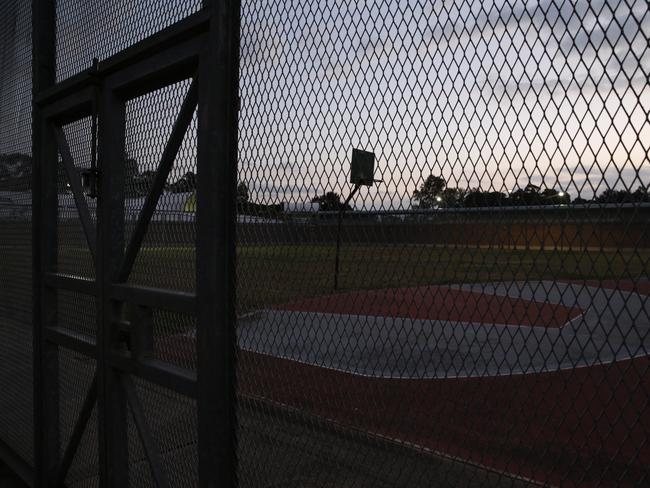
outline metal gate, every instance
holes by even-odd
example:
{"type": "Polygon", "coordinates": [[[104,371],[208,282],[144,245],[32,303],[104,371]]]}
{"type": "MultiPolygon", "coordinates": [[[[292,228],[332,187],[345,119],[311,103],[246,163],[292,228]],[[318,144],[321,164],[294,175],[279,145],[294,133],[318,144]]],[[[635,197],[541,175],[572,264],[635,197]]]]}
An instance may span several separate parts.
{"type": "MultiPolygon", "coordinates": [[[[85,73],[54,83],[55,1],[36,1],[33,10],[34,54],[34,256],[35,437],[37,486],[62,486],[85,438],[85,449],[97,449],[98,463],[96,480],[102,486],[128,487],[130,477],[145,476],[161,487],[170,485],[169,448],[165,453],[142,407],[141,395],[149,391],[168,391],[159,409],[174,408],[178,419],[196,418],[195,431],[171,440],[181,446],[198,443],[198,466],[188,466],[183,482],[199,481],[201,486],[232,486],[235,480],[234,417],[234,193],[236,173],[236,112],[239,7],[236,2],[210,2],[199,12],[92,66],[85,73]],[[196,195],[196,270],[194,292],[181,290],[174,282],[168,288],[143,285],[133,278],[133,271],[162,191],[196,111],[198,128],[196,168],[200,177],[196,195]],[[186,88],[184,98],[153,176],[147,184],[145,202],[128,224],[125,194],[127,111],[131,102],[175,84],[186,88]],[[156,354],[157,313],[173,313],[196,325],[196,350],[190,352],[191,364],[179,365],[156,354]],[[86,243],[67,258],[57,244],[68,231],[62,220],[56,181],[62,179],[73,200],[86,243]],[[62,364],[74,359],[75,375],[89,378],[83,400],[73,409],[58,397],[63,384],[62,364]],[[86,320],[78,327],[66,322],[61,309],[66,294],[75,296],[79,314],[86,308],[86,320]],[[90,161],[77,161],[66,134],[84,125],[84,137],[74,136],[89,148],[90,161]],[[68,258],[89,263],[81,272],[66,271],[68,258]],[[72,420],[70,434],[63,436],[60,427],[64,415],[72,420]],[[129,430],[136,431],[139,445],[135,445],[129,430]]],[[[173,415],[163,421],[173,423],[173,415]]]]}

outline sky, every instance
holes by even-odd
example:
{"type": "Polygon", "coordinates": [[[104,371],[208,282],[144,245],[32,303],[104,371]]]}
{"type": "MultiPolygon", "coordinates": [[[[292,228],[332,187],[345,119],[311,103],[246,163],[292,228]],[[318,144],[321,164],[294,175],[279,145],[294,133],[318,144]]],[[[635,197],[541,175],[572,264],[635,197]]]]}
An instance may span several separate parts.
{"type": "Polygon", "coordinates": [[[243,101],[240,161],[244,174],[266,198],[302,199],[333,186],[345,194],[351,147],[374,150],[382,183],[360,195],[356,207],[402,208],[409,205],[412,191],[430,174],[442,174],[451,186],[509,191],[530,182],[589,198],[609,186],[636,186],[650,183],[649,152],[650,72],[650,17],[647,3],[596,2],[445,2],[371,1],[359,2],[284,2],[250,3],[244,10],[241,74],[243,101]]]}
{"type": "MultiPolygon", "coordinates": [[[[412,192],[430,174],[443,175],[451,186],[509,192],[530,182],[567,191],[572,197],[589,198],[609,187],[632,188],[650,184],[650,47],[650,15],[647,1],[477,1],[469,0],[422,2],[398,0],[334,1],[315,0],[243,0],[240,67],[241,106],[239,141],[240,180],[247,182],[254,201],[302,203],[330,189],[347,195],[350,158],[353,146],[376,152],[377,177],[384,181],[361,191],[354,201],[355,208],[408,209],[412,192]]],[[[199,0],[114,0],[93,3],[91,12],[84,0],[59,0],[58,78],[64,78],[90,66],[93,56],[103,59],[197,9],[199,0]]],[[[142,170],[154,169],[186,88],[187,82],[129,102],[127,137],[128,154],[137,159],[142,170]]],[[[196,126],[195,120],[178,157],[172,179],[195,167],[196,126]]],[[[67,129],[82,161],[87,153],[84,131],[72,127],[67,129]]]]}
{"type": "Polygon", "coordinates": [[[31,152],[31,66],[29,61],[31,53],[31,37],[29,33],[30,22],[29,11],[24,2],[17,0],[6,0],[0,9],[0,153],[25,152],[31,152]]]}

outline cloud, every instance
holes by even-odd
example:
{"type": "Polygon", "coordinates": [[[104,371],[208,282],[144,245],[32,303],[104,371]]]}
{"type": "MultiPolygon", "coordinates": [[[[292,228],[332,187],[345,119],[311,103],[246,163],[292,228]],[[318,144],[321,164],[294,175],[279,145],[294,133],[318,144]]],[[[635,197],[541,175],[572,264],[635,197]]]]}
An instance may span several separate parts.
{"type": "MultiPolygon", "coordinates": [[[[330,12],[295,5],[296,12],[255,12],[271,26],[246,49],[259,48],[246,65],[244,97],[252,98],[250,130],[265,141],[269,158],[308,156],[317,162],[313,173],[326,174],[325,183],[342,185],[344,180],[343,160],[321,157],[331,149],[361,143],[375,148],[382,157],[386,179],[385,192],[403,195],[411,190],[414,176],[436,170],[453,180],[502,186],[516,184],[519,177],[556,172],[561,179],[571,178],[566,161],[555,157],[590,132],[583,126],[592,115],[598,130],[607,135],[618,129],[621,141],[633,133],[623,126],[638,117],[639,107],[648,107],[647,81],[650,70],[650,16],[644,1],[629,5],[622,1],[563,1],[431,2],[424,5],[406,0],[338,3],[330,12]]],[[[284,183],[281,175],[274,179],[278,190],[308,182],[284,183]]],[[[647,142],[640,142],[647,151],[647,142]]]]}

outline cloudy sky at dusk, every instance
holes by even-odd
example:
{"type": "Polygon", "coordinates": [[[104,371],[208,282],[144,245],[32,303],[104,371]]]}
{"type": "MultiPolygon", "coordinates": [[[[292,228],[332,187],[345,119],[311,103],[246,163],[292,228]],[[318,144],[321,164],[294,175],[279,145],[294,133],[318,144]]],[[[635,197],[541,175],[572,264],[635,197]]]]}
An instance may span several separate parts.
{"type": "Polygon", "coordinates": [[[375,195],[365,205],[405,206],[412,191],[429,173],[444,175],[450,185],[507,191],[530,181],[589,197],[609,186],[648,184],[650,85],[649,15],[647,2],[638,2],[630,8],[624,2],[434,2],[382,1],[356,2],[296,3],[250,4],[244,16],[242,60],[243,123],[241,136],[242,170],[249,180],[258,181],[260,190],[286,198],[288,188],[304,188],[313,194],[333,185],[345,191],[345,179],[351,146],[375,150],[384,184],[366,193],[375,195]],[[281,176],[273,173],[273,167],[282,164],[281,176]],[[260,178],[259,162],[268,164],[260,178]]]}
{"type": "MultiPolygon", "coordinates": [[[[401,0],[329,1],[242,1],[240,152],[240,178],[250,185],[254,199],[261,201],[306,201],[330,188],[345,194],[352,146],[375,151],[381,185],[361,192],[356,207],[408,208],[410,194],[430,173],[443,175],[452,186],[508,191],[531,182],[588,198],[608,187],[634,187],[650,184],[650,48],[650,15],[647,2],[599,1],[450,1],[420,2],[401,0]]],[[[95,55],[101,59],[192,12],[200,5],[197,0],[100,1],[92,14],[83,10],[83,0],[60,0],[59,79],[86,68],[95,55]]],[[[129,151],[144,169],[153,169],[182,97],[182,90],[169,90],[131,103],[129,151]]],[[[194,131],[181,151],[175,176],[194,166],[194,131]]]]}

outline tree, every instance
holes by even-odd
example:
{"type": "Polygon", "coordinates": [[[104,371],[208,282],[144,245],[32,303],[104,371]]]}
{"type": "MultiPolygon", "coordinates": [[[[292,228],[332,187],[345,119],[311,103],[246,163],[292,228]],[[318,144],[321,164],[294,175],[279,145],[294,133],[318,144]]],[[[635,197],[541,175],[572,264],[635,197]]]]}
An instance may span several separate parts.
{"type": "Polygon", "coordinates": [[[412,199],[418,203],[414,204],[416,208],[427,209],[439,206],[442,201],[442,194],[446,187],[446,182],[444,178],[436,176],[430,175],[424,182],[419,189],[417,189],[413,192],[412,199]]]}
{"type": "Polygon", "coordinates": [[[147,193],[148,187],[143,188],[142,176],[140,173],[138,164],[136,159],[127,156],[125,159],[124,175],[125,187],[125,196],[129,198],[141,196],[147,193]]]}
{"type": "Polygon", "coordinates": [[[32,171],[32,159],[30,155],[19,153],[12,153],[8,154],[0,154],[0,190],[11,191],[25,191],[31,189],[32,171]]]}
{"type": "Polygon", "coordinates": [[[62,159],[59,157],[57,160],[57,194],[65,194],[71,192],[71,187],[69,182],[69,178],[62,159]]]}
{"type": "Polygon", "coordinates": [[[608,189],[604,190],[601,194],[594,199],[598,203],[641,203],[650,201],[647,188],[640,186],[633,192],[627,189],[620,190],[608,189]]]}
{"type": "Polygon", "coordinates": [[[508,201],[508,196],[504,193],[495,191],[489,192],[484,192],[477,188],[470,191],[466,194],[464,201],[464,206],[469,207],[497,207],[506,205],[508,201]]]}
{"type": "Polygon", "coordinates": [[[641,186],[640,186],[633,192],[632,196],[634,201],[637,202],[650,202],[650,193],[647,187],[641,186]]]}
{"type": "Polygon", "coordinates": [[[566,204],[570,203],[570,198],[568,194],[564,192],[553,189],[546,189],[542,191],[541,196],[543,201],[542,204],[549,205],[553,205],[566,204]]]}
{"type": "Polygon", "coordinates": [[[127,196],[143,196],[147,195],[155,179],[156,175],[156,171],[149,170],[141,173],[134,177],[131,181],[130,187],[127,186],[127,196]]]}
{"type": "Polygon", "coordinates": [[[0,165],[0,184],[9,181],[11,177],[11,175],[8,169],[5,165],[0,165]]]}
{"type": "Polygon", "coordinates": [[[131,180],[140,174],[139,167],[136,158],[131,158],[127,156],[125,159],[125,181],[130,181],[131,180]]]}
{"type": "Polygon", "coordinates": [[[543,189],[539,186],[530,183],[522,189],[518,189],[511,193],[508,201],[510,205],[519,206],[529,206],[533,205],[537,206],[566,204],[570,203],[571,199],[569,195],[563,191],[552,188],[547,188],[543,189]]]}
{"type": "Polygon", "coordinates": [[[440,196],[441,200],[439,206],[447,208],[455,208],[463,206],[464,201],[467,191],[463,189],[446,187],[442,192],[440,196]]]}
{"type": "Polygon", "coordinates": [[[243,205],[249,202],[250,197],[249,192],[248,185],[244,182],[240,182],[237,187],[237,192],[236,199],[238,205],[243,205]]]}
{"type": "Polygon", "coordinates": [[[629,192],[625,190],[606,189],[599,195],[594,199],[598,203],[625,203],[631,201],[631,196],[629,192]]]}
{"type": "Polygon", "coordinates": [[[520,206],[543,205],[544,201],[540,193],[541,189],[539,186],[529,183],[522,189],[520,188],[512,192],[508,200],[511,205],[520,206]]]}
{"type": "Polygon", "coordinates": [[[191,192],[196,190],[196,175],[192,172],[187,172],[180,178],[169,186],[169,191],[173,193],[182,193],[191,192]]]}
{"type": "Polygon", "coordinates": [[[318,203],[321,211],[330,211],[351,210],[351,206],[342,202],[338,193],[330,191],[322,195],[313,198],[312,201],[314,203],[318,203]]]}

